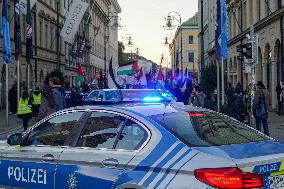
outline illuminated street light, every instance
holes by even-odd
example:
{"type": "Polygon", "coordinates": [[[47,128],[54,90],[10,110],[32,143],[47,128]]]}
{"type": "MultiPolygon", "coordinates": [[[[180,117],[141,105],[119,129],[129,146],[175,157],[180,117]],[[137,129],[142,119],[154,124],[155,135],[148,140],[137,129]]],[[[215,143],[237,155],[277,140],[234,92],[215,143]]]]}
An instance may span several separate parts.
{"type": "MultiPolygon", "coordinates": [[[[181,72],[183,75],[183,48],[182,27],[181,29],[182,24],[182,20],[181,16],[178,12],[174,11],[170,11],[172,12],[169,12],[167,17],[165,18],[166,22],[165,26],[162,27],[167,30],[172,30],[176,28],[176,25],[173,24],[173,21],[175,21],[179,24],[180,32],[180,37],[181,35],[180,40],[181,40],[180,43],[180,49],[181,57],[180,55],[181,59],[180,61],[181,67],[181,72]]],[[[168,43],[168,38],[167,41],[164,41],[168,43]]]]}

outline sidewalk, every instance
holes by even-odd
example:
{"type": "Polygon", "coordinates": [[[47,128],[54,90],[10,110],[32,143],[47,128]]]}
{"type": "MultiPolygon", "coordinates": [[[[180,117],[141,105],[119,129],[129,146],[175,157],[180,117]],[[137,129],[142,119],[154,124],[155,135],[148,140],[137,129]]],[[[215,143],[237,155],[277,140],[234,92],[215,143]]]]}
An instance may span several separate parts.
{"type": "MultiPolygon", "coordinates": [[[[17,115],[9,115],[9,126],[7,126],[6,121],[6,113],[3,109],[1,112],[0,110],[0,140],[6,140],[7,136],[10,134],[17,132],[23,132],[24,130],[22,124],[22,120],[17,117],[17,115]]],[[[29,126],[32,126],[35,122],[35,120],[33,119],[29,121],[29,126]]]]}
{"type": "MultiPolygon", "coordinates": [[[[9,115],[9,127],[6,126],[5,115],[5,111],[0,111],[0,140],[6,140],[7,136],[10,134],[17,132],[23,132],[22,121],[22,120],[17,118],[17,115],[9,115]]],[[[280,141],[284,142],[284,116],[280,117],[276,114],[274,113],[270,113],[269,115],[269,119],[268,123],[271,136],[272,137],[280,141]]],[[[35,119],[31,120],[30,119],[29,125],[31,126],[35,123],[35,119]]]]}

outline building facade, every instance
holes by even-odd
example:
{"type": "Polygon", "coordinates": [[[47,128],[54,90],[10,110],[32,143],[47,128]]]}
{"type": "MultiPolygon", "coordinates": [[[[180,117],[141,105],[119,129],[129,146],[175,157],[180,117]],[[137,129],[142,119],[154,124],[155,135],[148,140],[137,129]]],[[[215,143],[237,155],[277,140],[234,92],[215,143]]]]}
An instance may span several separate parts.
{"type": "MultiPolygon", "coordinates": [[[[185,73],[186,68],[189,72],[190,72],[192,77],[196,79],[198,78],[199,69],[198,62],[198,14],[194,14],[196,15],[194,16],[182,24],[182,26],[178,28],[174,37],[173,42],[171,45],[172,51],[171,49],[171,54],[172,66],[175,71],[175,66],[179,64],[179,66],[181,61],[182,63],[182,68],[185,73]],[[181,56],[181,48],[182,50],[182,59],[181,56]],[[182,47],[181,45],[182,42],[182,47]]],[[[181,65],[180,67],[179,69],[181,69],[181,65]]]]}
{"type": "MultiPolygon", "coordinates": [[[[30,80],[32,88],[43,85],[46,75],[55,69],[59,69],[63,72],[65,79],[74,84],[76,74],[76,64],[80,63],[90,83],[96,74],[97,75],[107,72],[108,64],[112,56],[113,61],[117,61],[118,57],[117,41],[117,30],[112,28],[113,18],[122,12],[117,0],[82,0],[89,4],[87,11],[83,18],[75,39],[74,44],[67,44],[59,34],[60,30],[63,26],[64,22],[64,18],[73,0],[38,0],[32,10],[33,40],[33,58],[30,67],[30,80]],[[77,54],[75,46],[80,45],[83,51],[77,54]],[[58,41],[59,52],[57,55],[57,35],[59,40],[58,41]],[[58,31],[57,29],[57,15],[59,19],[58,31]],[[57,5],[58,7],[58,15],[57,12],[57,5]]],[[[9,65],[9,86],[17,81],[17,64],[14,58],[14,0],[9,0],[9,14],[12,56],[13,61],[9,65]]],[[[22,12],[20,15],[22,43],[22,55],[20,59],[20,80],[23,87],[27,87],[27,65],[25,56],[26,52],[25,41],[26,36],[25,31],[26,25],[25,16],[22,12]]],[[[1,99],[4,99],[5,89],[5,66],[0,66],[1,76],[1,99]]],[[[1,33],[0,48],[2,51],[2,35],[1,33]]]]}
{"type": "MultiPolygon", "coordinates": [[[[225,64],[225,69],[228,81],[234,85],[241,82],[245,90],[250,83],[251,72],[250,68],[247,64],[247,60],[241,61],[236,57],[240,54],[236,50],[237,45],[247,42],[247,35],[250,31],[250,27],[253,27],[255,32],[259,37],[259,46],[254,48],[258,48],[259,54],[258,58],[259,62],[256,66],[255,75],[256,81],[263,81],[265,85],[270,92],[271,107],[275,109],[277,105],[276,86],[279,81],[284,78],[283,39],[283,31],[284,1],[282,0],[273,1],[255,0],[226,0],[228,20],[227,22],[228,28],[228,58],[225,64]]],[[[214,38],[215,38],[214,29],[216,10],[216,0],[203,0],[204,24],[204,57],[205,63],[216,63],[215,59],[214,38]]],[[[201,10],[201,4],[198,9],[201,10]]]]}

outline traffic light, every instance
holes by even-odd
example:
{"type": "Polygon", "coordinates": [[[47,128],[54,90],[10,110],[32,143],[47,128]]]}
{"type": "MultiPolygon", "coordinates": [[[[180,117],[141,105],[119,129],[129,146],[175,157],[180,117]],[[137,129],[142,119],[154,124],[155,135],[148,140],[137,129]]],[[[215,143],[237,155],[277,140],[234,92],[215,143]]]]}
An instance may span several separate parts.
{"type": "Polygon", "coordinates": [[[241,44],[237,46],[237,52],[239,52],[240,53],[238,57],[239,60],[243,60],[244,55],[247,59],[253,59],[252,48],[252,43],[244,43],[246,44],[241,44]]]}

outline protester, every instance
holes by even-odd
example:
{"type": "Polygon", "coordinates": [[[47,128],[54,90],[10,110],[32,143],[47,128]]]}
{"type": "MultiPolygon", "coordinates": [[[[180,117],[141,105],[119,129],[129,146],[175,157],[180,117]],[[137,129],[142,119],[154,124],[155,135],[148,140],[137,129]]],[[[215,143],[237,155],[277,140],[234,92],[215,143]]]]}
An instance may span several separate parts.
{"type": "Polygon", "coordinates": [[[238,82],[235,88],[235,90],[241,91],[240,92],[242,95],[243,93],[243,88],[240,82],[238,82]]]}
{"type": "Polygon", "coordinates": [[[43,97],[41,101],[41,104],[39,109],[38,120],[40,120],[55,112],[56,110],[56,105],[54,96],[52,91],[52,87],[47,85],[45,85],[43,91],[43,97]]]}
{"type": "Polygon", "coordinates": [[[11,89],[10,89],[8,94],[9,98],[10,113],[12,114],[16,114],[17,112],[17,85],[16,83],[12,85],[11,89]]]}
{"type": "Polygon", "coordinates": [[[64,86],[64,92],[65,104],[65,108],[69,108],[77,106],[79,101],[79,97],[78,96],[74,90],[70,88],[70,83],[69,81],[65,81],[64,86]]]}
{"type": "Polygon", "coordinates": [[[28,127],[29,121],[32,117],[32,112],[31,105],[28,92],[27,91],[23,91],[23,93],[18,103],[18,108],[17,113],[19,118],[22,119],[23,123],[24,130],[26,131],[28,127]]]}
{"type": "Polygon", "coordinates": [[[52,91],[55,99],[56,107],[56,111],[59,111],[65,108],[65,107],[64,90],[62,89],[59,79],[55,77],[51,78],[49,83],[52,88],[52,91]]]}
{"type": "Polygon", "coordinates": [[[231,96],[230,101],[229,112],[229,116],[241,122],[244,122],[245,116],[246,115],[244,111],[244,106],[242,98],[242,96],[240,88],[236,88],[234,94],[231,96]]]}
{"type": "Polygon", "coordinates": [[[186,88],[183,94],[183,101],[185,105],[189,105],[189,102],[191,102],[192,86],[192,83],[189,79],[186,83],[186,88]]]}
{"type": "Polygon", "coordinates": [[[229,82],[228,87],[226,91],[227,99],[228,106],[230,109],[231,104],[230,106],[231,99],[232,95],[233,96],[235,92],[234,87],[233,89],[231,82],[230,84],[229,82]]]}
{"type": "Polygon", "coordinates": [[[179,102],[183,102],[183,94],[181,88],[178,86],[180,85],[174,84],[173,94],[176,98],[178,103],[179,102]]]}
{"type": "Polygon", "coordinates": [[[279,116],[284,115],[284,80],[282,81],[280,81],[277,86],[276,89],[277,94],[278,106],[278,114],[279,116]]]}
{"type": "Polygon", "coordinates": [[[202,91],[200,86],[194,86],[192,94],[192,105],[198,107],[205,107],[205,102],[206,96],[204,92],[202,91]]]}
{"type": "Polygon", "coordinates": [[[262,81],[258,81],[255,95],[255,99],[253,105],[253,109],[254,115],[256,119],[256,129],[259,131],[261,131],[261,125],[262,125],[264,130],[264,134],[268,135],[269,137],[268,119],[268,113],[270,101],[269,96],[269,92],[265,87],[265,86],[262,81]]]}
{"type": "Polygon", "coordinates": [[[41,102],[42,94],[38,86],[35,91],[32,92],[31,97],[32,107],[33,117],[37,117],[38,115],[39,110],[41,102]]]}

